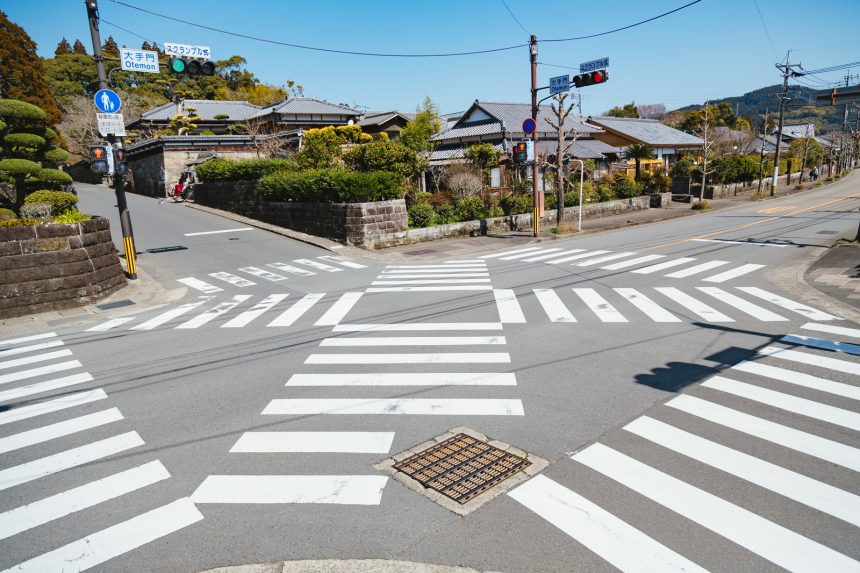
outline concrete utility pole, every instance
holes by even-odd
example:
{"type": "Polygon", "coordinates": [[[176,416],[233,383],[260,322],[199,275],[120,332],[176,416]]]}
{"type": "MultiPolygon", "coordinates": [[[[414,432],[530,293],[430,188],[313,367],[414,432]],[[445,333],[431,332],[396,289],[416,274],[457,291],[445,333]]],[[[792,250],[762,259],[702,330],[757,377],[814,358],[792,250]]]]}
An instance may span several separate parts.
{"type": "MultiPolygon", "coordinates": [[[[120,218],[124,249],[126,258],[126,274],[129,279],[137,279],[136,264],[136,253],[132,226],[121,175],[115,164],[113,179],[114,187],[120,218]]],[[[85,0],[85,4],[93,47],[93,51],[100,89],[108,89],[109,87],[104,65],[104,59],[102,55],[99,28],[99,18],[97,0],[85,0]]],[[[108,141],[118,149],[122,149],[122,139],[112,135],[107,137],[108,141]]]]}
{"type": "Polygon", "coordinates": [[[794,67],[800,67],[799,64],[792,65],[789,61],[790,55],[790,49],[786,57],[786,63],[782,64],[778,63],[774,65],[782,72],[783,78],[783,90],[780,97],[778,128],[774,164],[774,168],[770,193],[771,197],[775,195],[777,184],[779,167],[780,147],[783,128],[785,103],[787,99],[788,85],[789,78],[797,74],[791,69],[794,67]]]}
{"type": "Polygon", "coordinates": [[[767,132],[769,123],[768,122],[769,110],[766,109],[763,121],[762,134],[762,138],[760,148],[760,165],[758,185],[757,195],[762,196],[764,170],[765,148],[767,141],[767,132]]]}
{"type": "Polygon", "coordinates": [[[539,121],[539,113],[537,95],[537,62],[538,50],[537,37],[531,34],[529,46],[530,52],[531,76],[531,107],[532,117],[535,121],[536,127],[532,136],[534,157],[533,166],[533,236],[537,237],[540,232],[540,217],[543,212],[543,202],[539,187],[538,138],[538,133],[540,128],[539,121]]]}

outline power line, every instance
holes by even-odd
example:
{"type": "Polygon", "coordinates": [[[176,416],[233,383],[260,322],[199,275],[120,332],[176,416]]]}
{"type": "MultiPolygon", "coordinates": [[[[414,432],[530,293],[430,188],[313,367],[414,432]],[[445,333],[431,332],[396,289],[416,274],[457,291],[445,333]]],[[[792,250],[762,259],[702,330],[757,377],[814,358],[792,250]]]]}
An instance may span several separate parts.
{"type": "Polygon", "coordinates": [[[778,59],[778,57],[773,43],[764,19],[759,6],[757,0],[753,0],[753,2],[757,11],[762,25],[764,30],[773,53],[775,59],[778,59]]]}
{"type": "Polygon", "coordinates": [[[98,21],[103,22],[113,27],[123,31],[139,38],[150,43],[150,39],[143,36],[125,28],[121,26],[115,24],[105,19],[100,17],[98,21]]]}
{"type": "Polygon", "coordinates": [[[814,74],[825,73],[834,71],[838,71],[854,67],[860,66],[860,61],[850,63],[837,65],[824,68],[817,69],[811,70],[804,70],[801,68],[803,74],[814,74]]]}
{"type": "Polygon", "coordinates": [[[509,7],[505,1],[506,0],[500,0],[509,14],[517,24],[526,34],[531,34],[522,24],[514,14],[509,7]]]}

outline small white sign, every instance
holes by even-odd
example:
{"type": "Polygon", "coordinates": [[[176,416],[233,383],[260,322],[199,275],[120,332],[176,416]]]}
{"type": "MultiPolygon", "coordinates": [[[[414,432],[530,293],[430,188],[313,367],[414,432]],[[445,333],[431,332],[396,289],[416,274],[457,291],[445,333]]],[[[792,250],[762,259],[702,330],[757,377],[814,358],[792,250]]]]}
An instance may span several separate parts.
{"type": "Polygon", "coordinates": [[[605,57],[600,59],[587,62],[580,64],[580,73],[584,73],[607,68],[609,65],[609,58],[605,57]]]}
{"type": "Polygon", "coordinates": [[[211,49],[207,46],[202,46],[190,45],[166,42],[164,45],[164,53],[169,56],[187,57],[205,59],[211,59],[211,49]]]}
{"type": "Polygon", "coordinates": [[[116,136],[125,136],[126,134],[123,114],[96,113],[99,133],[103,136],[115,135],[116,136]]]}
{"type": "Polygon", "coordinates": [[[555,94],[562,93],[566,92],[570,90],[570,80],[569,75],[563,75],[550,78],[550,93],[554,95],[555,94]]]}
{"type": "Polygon", "coordinates": [[[122,48],[120,51],[121,69],[125,71],[129,71],[155,73],[159,73],[159,66],[157,52],[153,51],[122,48]]]}

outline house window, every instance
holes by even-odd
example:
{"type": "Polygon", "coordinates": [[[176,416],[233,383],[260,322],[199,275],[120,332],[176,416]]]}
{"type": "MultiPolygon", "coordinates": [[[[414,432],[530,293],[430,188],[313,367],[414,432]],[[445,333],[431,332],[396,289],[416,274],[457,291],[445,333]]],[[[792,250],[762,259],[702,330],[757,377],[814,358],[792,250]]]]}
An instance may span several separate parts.
{"type": "Polygon", "coordinates": [[[495,167],[490,169],[490,187],[497,188],[502,186],[502,176],[500,167],[495,167]]]}

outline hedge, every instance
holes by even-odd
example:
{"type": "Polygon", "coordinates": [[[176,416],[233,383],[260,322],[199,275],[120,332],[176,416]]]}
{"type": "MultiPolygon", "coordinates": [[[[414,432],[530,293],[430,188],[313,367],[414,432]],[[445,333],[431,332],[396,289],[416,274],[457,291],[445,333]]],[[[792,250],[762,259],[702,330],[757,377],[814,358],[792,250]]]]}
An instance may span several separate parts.
{"type": "Polygon", "coordinates": [[[201,181],[226,181],[249,180],[258,180],[266,175],[280,171],[288,171],[295,170],[296,166],[293,161],[285,159],[256,159],[241,161],[236,161],[219,158],[213,158],[201,164],[196,167],[196,174],[201,181]]]}
{"type": "Polygon", "coordinates": [[[395,199],[402,196],[401,179],[397,174],[379,171],[363,172],[353,172],[332,168],[296,172],[280,171],[261,178],[259,188],[266,199],[272,201],[335,202],[355,203],[395,199]]]}
{"type": "Polygon", "coordinates": [[[62,191],[40,190],[27,195],[24,200],[24,204],[41,203],[49,204],[51,207],[51,215],[57,215],[75,207],[79,198],[71,193],[62,191]]]}

